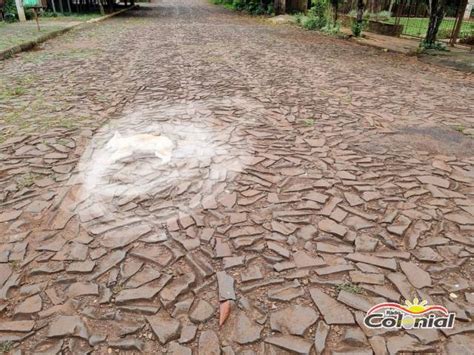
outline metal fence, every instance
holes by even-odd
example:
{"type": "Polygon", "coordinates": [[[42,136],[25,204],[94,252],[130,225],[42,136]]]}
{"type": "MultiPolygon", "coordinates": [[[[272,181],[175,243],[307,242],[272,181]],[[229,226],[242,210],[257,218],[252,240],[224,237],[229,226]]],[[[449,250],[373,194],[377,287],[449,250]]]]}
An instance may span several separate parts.
{"type": "MultiPolygon", "coordinates": [[[[429,4],[428,0],[366,0],[364,18],[369,24],[368,28],[388,28],[392,25],[398,28],[391,32],[402,35],[419,38],[424,38],[427,32],[429,21],[429,4]],[[384,26],[372,26],[375,24],[380,24],[384,26]]],[[[453,42],[458,38],[470,38],[474,37],[474,18],[465,15],[466,2],[463,0],[448,0],[445,12],[445,16],[440,26],[438,33],[438,39],[444,41],[449,41],[453,42]],[[459,22],[459,34],[455,30],[459,22]]],[[[346,0],[340,5],[339,12],[349,17],[355,17],[356,2],[353,0],[346,0]]]]}

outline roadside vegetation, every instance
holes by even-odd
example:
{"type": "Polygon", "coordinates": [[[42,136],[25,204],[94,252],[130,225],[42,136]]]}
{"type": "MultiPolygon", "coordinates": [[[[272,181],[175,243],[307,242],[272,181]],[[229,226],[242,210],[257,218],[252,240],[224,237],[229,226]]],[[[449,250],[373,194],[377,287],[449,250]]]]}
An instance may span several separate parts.
{"type": "MultiPolygon", "coordinates": [[[[293,15],[294,23],[308,30],[314,30],[333,35],[338,35],[342,25],[350,27],[353,36],[358,37],[362,36],[363,30],[372,30],[373,22],[388,25],[402,25],[393,27],[395,37],[400,34],[422,38],[419,48],[421,53],[427,49],[446,50],[446,45],[439,40],[449,39],[453,31],[454,17],[445,17],[445,10],[447,6],[443,0],[434,0],[431,8],[429,17],[401,17],[397,24],[392,10],[396,0],[392,0],[388,10],[373,12],[374,7],[367,4],[362,0],[353,0],[352,5],[352,10],[338,19],[339,6],[344,6],[343,0],[311,0],[311,5],[307,11],[293,15]]],[[[268,0],[209,0],[214,4],[222,5],[232,10],[243,11],[255,15],[274,15],[273,2],[268,0]]],[[[469,44],[473,42],[474,34],[474,21],[467,20],[460,27],[458,37],[461,43],[469,44]]]]}
{"type": "Polygon", "coordinates": [[[300,25],[304,28],[310,30],[317,30],[325,33],[334,34],[338,34],[340,30],[340,24],[337,20],[337,10],[335,9],[334,2],[330,2],[329,0],[312,0],[312,7],[308,10],[306,14],[301,13],[296,15],[295,16],[296,23],[300,25]]]}
{"type": "MultiPolygon", "coordinates": [[[[99,17],[102,15],[98,12],[78,13],[58,12],[54,12],[50,10],[40,10],[37,15],[41,18],[57,18],[58,20],[65,19],[69,21],[86,21],[93,18],[99,17]]],[[[18,16],[15,3],[15,0],[6,0],[4,8],[4,23],[0,22],[0,25],[4,25],[6,23],[12,23],[18,21],[18,16]]],[[[29,9],[25,9],[25,16],[28,21],[34,19],[34,15],[33,10],[29,9]]]]}
{"type": "Polygon", "coordinates": [[[255,15],[274,15],[274,8],[272,2],[266,2],[251,0],[211,0],[212,3],[218,5],[222,5],[227,8],[236,11],[241,11],[249,13],[255,15]]]}

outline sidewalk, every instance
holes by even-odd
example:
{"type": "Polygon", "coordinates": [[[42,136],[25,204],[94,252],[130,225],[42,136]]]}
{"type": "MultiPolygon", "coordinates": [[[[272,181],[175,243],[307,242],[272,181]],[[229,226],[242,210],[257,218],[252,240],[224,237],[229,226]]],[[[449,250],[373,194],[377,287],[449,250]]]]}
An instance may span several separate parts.
{"type": "Polygon", "coordinates": [[[37,40],[41,37],[60,30],[67,29],[90,19],[92,16],[84,16],[80,17],[74,16],[68,17],[47,18],[40,18],[40,27],[41,31],[37,31],[37,26],[34,20],[23,22],[17,22],[9,24],[5,23],[0,23],[0,52],[21,44],[37,40]]]}
{"type": "MultiPolygon", "coordinates": [[[[386,36],[370,32],[363,32],[364,37],[360,38],[351,37],[353,40],[360,44],[378,48],[389,51],[410,55],[417,55],[420,60],[434,64],[448,67],[467,72],[474,72],[474,51],[467,47],[462,46],[448,47],[448,51],[429,51],[420,55],[418,51],[420,40],[415,38],[399,37],[386,36]]],[[[351,35],[351,30],[345,27],[340,29],[344,34],[351,35]]]]}
{"type": "Polygon", "coordinates": [[[61,34],[75,27],[85,23],[90,23],[103,20],[116,15],[131,8],[122,8],[113,13],[102,16],[98,14],[77,15],[53,17],[40,17],[40,31],[38,31],[35,20],[30,20],[25,22],[5,23],[0,21],[0,60],[7,58],[16,53],[33,48],[37,44],[61,34]]]}

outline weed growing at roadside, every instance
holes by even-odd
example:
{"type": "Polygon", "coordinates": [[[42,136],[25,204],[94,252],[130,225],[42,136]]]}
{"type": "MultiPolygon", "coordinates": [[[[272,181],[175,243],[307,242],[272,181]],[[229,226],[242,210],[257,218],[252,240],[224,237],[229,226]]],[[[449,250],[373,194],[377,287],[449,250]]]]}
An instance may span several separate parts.
{"type": "Polygon", "coordinates": [[[20,86],[15,86],[17,87],[9,88],[8,88],[0,92],[0,99],[6,99],[17,96],[23,95],[26,91],[26,90],[24,87],[20,86]]]}
{"type": "Polygon", "coordinates": [[[444,43],[440,42],[438,42],[430,43],[423,40],[422,42],[421,40],[419,47],[422,51],[429,50],[448,51],[449,51],[444,43]]]}
{"type": "Polygon", "coordinates": [[[454,129],[459,132],[462,133],[464,132],[465,128],[464,126],[460,125],[456,126],[455,125],[454,129]]]}
{"type": "Polygon", "coordinates": [[[3,341],[5,342],[0,342],[0,353],[5,353],[5,354],[10,352],[11,351],[13,347],[13,343],[9,341],[3,341]]]}
{"type": "Polygon", "coordinates": [[[317,30],[326,33],[334,35],[339,33],[340,29],[340,23],[333,21],[333,15],[331,5],[328,0],[313,0],[313,5],[308,11],[306,15],[301,13],[295,15],[295,22],[300,25],[304,28],[310,30],[317,30]]]}
{"type": "Polygon", "coordinates": [[[357,285],[353,284],[350,282],[344,282],[344,283],[337,285],[336,288],[338,292],[342,291],[342,290],[347,292],[360,294],[361,292],[362,294],[363,289],[357,285]]]}
{"type": "Polygon", "coordinates": [[[33,185],[34,181],[38,176],[37,174],[32,173],[28,173],[21,176],[16,180],[17,184],[17,186],[20,190],[24,188],[31,187],[29,186],[33,185]]]}
{"type": "Polygon", "coordinates": [[[315,119],[311,118],[308,118],[304,120],[304,125],[308,127],[313,126],[315,123],[315,119]]]}
{"type": "Polygon", "coordinates": [[[244,11],[254,15],[274,15],[274,8],[272,3],[266,4],[260,1],[252,0],[210,0],[212,4],[218,5],[222,5],[227,8],[236,11],[244,11]]]}
{"type": "Polygon", "coordinates": [[[10,266],[13,271],[18,271],[20,269],[21,265],[21,264],[19,260],[9,261],[10,266]]]}
{"type": "Polygon", "coordinates": [[[359,22],[358,23],[355,19],[354,21],[353,19],[351,27],[352,34],[356,37],[360,37],[365,26],[365,21],[359,22]]]}

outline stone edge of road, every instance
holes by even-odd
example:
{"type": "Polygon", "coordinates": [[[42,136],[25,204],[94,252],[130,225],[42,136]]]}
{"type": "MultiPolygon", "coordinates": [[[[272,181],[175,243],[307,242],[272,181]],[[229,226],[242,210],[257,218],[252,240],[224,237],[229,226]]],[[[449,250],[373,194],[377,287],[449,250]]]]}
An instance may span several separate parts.
{"type": "Polygon", "coordinates": [[[138,5],[134,5],[124,9],[122,9],[113,13],[102,16],[98,18],[94,18],[87,21],[76,24],[68,27],[45,34],[34,40],[22,43],[18,45],[9,48],[0,52],[0,61],[8,59],[12,57],[12,56],[21,52],[31,50],[39,44],[51,39],[59,36],[74,29],[94,23],[100,22],[117,15],[138,7],[138,5]]]}

